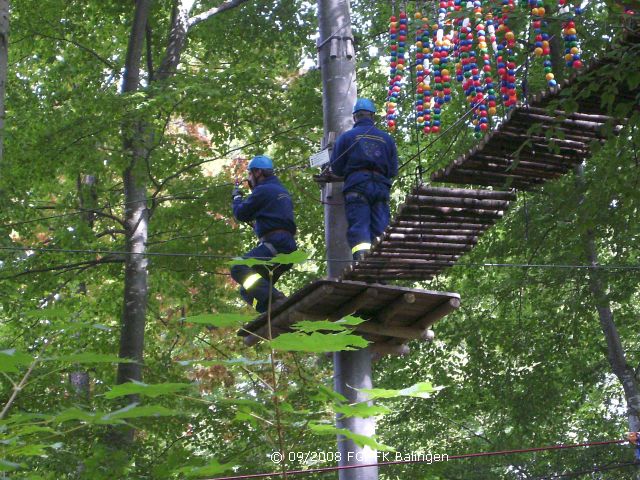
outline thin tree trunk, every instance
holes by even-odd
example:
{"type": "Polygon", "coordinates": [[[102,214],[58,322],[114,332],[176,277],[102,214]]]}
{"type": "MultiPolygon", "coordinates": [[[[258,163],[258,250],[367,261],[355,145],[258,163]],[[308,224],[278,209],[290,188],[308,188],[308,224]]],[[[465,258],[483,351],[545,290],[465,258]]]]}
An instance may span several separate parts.
{"type": "MultiPolygon", "coordinates": [[[[636,432],[640,429],[639,415],[640,411],[640,393],[637,380],[634,371],[627,362],[624,349],[615,323],[609,300],[606,293],[607,289],[606,281],[598,268],[598,258],[595,239],[595,233],[592,229],[588,229],[583,238],[586,256],[590,265],[594,267],[589,273],[589,288],[593,298],[595,306],[598,312],[600,324],[607,344],[607,358],[612,370],[622,385],[627,406],[629,431],[636,432]]],[[[583,204],[585,185],[583,164],[575,169],[577,185],[580,191],[579,204],[583,204]]]]}
{"type": "MultiPolygon", "coordinates": [[[[138,119],[123,126],[123,142],[125,150],[130,156],[129,164],[123,173],[125,204],[126,249],[128,253],[125,265],[124,300],[120,344],[120,357],[131,359],[134,363],[121,363],[118,367],[117,383],[142,380],[142,370],[145,322],[148,286],[147,260],[145,256],[148,231],[148,218],[146,184],[147,173],[145,163],[148,150],[145,139],[145,133],[142,121],[138,119]]],[[[145,33],[150,6],[150,0],[136,0],[134,20],[130,36],[126,60],[123,88],[124,93],[138,91],[140,84],[140,65],[145,37],[145,33]]]]}
{"type": "Polygon", "coordinates": [[[3,162],[4,155],[5,103],[5,98],[8,69],[8,53],[9,31],[9,12],[10,4],[9,0],[0,0],[0,166],[3,162]]]}

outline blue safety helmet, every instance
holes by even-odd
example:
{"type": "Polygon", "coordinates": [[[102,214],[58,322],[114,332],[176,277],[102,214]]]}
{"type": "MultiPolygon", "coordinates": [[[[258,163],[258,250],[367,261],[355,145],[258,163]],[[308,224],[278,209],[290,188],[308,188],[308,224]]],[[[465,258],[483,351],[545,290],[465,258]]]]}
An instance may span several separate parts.
{"type": "Polygon", "coordinates": [[[259,155],[252,158],[248,165],[248,170],[257,169],[273,169],[273,162],[271,158],[265,155],[259,155]]]}
{"type": "Polygon", "coordinates": [[[364,98],[358,98],[353,108],[353,113],[364,110],[364,111],[368,111],[372,113],[376,113],[376,108],[374,104],[370,99],[364,98]]]}

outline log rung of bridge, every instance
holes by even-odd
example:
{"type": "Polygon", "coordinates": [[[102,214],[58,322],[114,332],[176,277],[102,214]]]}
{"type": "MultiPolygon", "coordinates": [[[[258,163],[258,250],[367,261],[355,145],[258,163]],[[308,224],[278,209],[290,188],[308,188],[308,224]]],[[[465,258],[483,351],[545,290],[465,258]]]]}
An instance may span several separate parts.
{"type": "MultiPolygon", "coordinates": [[[[408,354],[407,342],[414,339],[427,340],[427,330],[438,320],[459,307],[461,298],[457,294],[413,289],[401,287],[351,281],[319,280],[304,287],[282,303],[275,305],[271,314],[271,335],[273,339],[283,333],[292,331],[292,325],[301,320],[325,320],[336,321],[348,315],[354,315],[361,318],[365,321],[353,327],[354,332],[370,341],[372,352],[379,354],[408,354]]],[[[269,328],[267,314],[262,314],[237,333],[243,337],[245,344],[251,346],[268,337],[269,328]]]]}
{"type": "Polygon", "coordinates": [[[419,185],[406,197],[405,202],[398,208],[396,216],[379,239],[373,244],[369,253],[360,261],[348,267],[343,274],[343,279],[372,281],[400,279],[407,280],[428,280],[445,269],[454,265],[461,255],[473,248],[482,234],[502,216],[516,196],[513,192],[451,188],[439,188],[419,185]]]}

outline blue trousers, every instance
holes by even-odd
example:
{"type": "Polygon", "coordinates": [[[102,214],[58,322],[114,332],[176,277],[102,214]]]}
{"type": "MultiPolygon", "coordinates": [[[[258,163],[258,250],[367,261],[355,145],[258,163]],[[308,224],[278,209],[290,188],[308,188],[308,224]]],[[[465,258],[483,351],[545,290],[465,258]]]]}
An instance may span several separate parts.
{"type": "MultiPolygon", "coordinates": [[[[292,264],[276,264],[267,266],[259,265],[251,267],[244,265],[233,265],[230,270],[231,276],[240,286],[240,296],[260,313],[267,312],[270,292],[273,300],[284,295],[273,286],[283,273],[291,268],[292,264]],[[271,278],[271,286],[270,281],[269,269],[273,272],[271,278]]],[[[296,244],[292,235],[283,232],[274,234],[268,238],[266,242],[261,242],[241,258],[259,258],[264,260],[273,258],[277,253],[290,253],[296,250],[296,244]]]]}
{"type": "Polygon", "coordinates": [[[361,250],[368,250],[376,237],[380,236],[390,222],[389,197],[389,186],[380,182],[370,180],[351,186],[345,193],[345,211],[348,224],[347,238],[354,254],[361,250]]]}

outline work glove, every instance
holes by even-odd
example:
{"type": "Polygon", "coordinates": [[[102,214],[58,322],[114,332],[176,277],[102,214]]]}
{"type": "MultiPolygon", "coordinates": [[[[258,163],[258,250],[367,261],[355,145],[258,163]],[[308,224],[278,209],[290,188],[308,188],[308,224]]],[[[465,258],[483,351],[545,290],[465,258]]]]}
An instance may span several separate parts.
{"type": "Polygon", "coordinates": [[[233,187],[232,194],[231,193],[232,200],[236,200],[236,198],[242,198],[243,196],[243,194],[239,186],[237,185],[233,187]]]}

